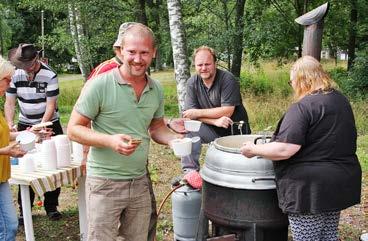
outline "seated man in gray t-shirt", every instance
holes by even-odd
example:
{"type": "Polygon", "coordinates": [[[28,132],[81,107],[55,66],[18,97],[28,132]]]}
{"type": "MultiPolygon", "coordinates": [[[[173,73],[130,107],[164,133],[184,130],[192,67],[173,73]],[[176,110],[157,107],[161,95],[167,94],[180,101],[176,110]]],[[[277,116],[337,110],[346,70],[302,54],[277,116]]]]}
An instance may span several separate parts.
{"type": "Polygon", "coordinates": [[[240,134],[240,131],[236,125],[232,130],[233,123],[243,121],[241,134],[250,134],[251,131],[249,126],[247,113],[243,105],[240,90],[239,83],[230,72],[222,70],[216,68],[216,55],[214,50],[206,46],[198,47],[194,52],[193,57],[195,68],[197,74],[191,77],[187,82],[187,87],[185,101],[185,105],[182,117],[194,120],[198,120],[202,122],[199,132],[195,133],[188,133],[187,137],[200,136],[201,141],[193,143],[191,155],[182,158],[181,163],[184,172],[195,169],[199,170],[199,159],[202,143],[208,143],[220,137],[234,134],[240,134]]]}

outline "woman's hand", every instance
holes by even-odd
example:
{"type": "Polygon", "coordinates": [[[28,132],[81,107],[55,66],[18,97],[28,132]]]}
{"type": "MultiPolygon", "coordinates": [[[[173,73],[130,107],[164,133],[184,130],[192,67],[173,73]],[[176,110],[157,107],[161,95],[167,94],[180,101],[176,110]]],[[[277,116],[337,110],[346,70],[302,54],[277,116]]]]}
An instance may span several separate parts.
{"type": "Polygon", "coordinates": [[[253,154],[253,149],[254,151],[255,144],[249,141],[247,143],[246,141],[240,149],[241,153],[241,154],[249,158],[251,158],[257,155],[253,154]]]}
{"type": "Polygon", "coordinates": [[[23,157],[26,153],[26,151],[22,150],[20,147],[19,143],[15,143],[11,144],[4,148],[6,149],[5,152],[8,153],[9,156],[16,157],[23,157]]]}

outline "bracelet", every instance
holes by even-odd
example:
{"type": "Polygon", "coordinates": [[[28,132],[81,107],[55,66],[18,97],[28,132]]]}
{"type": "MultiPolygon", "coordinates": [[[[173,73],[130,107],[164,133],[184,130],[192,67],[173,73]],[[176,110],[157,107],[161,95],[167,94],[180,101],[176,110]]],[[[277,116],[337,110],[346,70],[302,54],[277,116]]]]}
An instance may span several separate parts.
{"type": "Polygon", "coordinates": [[[170,124],[170,123],[172,120],[172,118],[170,118],[167,122],[166,126],[170,129],[171,129],[170,124]]]}

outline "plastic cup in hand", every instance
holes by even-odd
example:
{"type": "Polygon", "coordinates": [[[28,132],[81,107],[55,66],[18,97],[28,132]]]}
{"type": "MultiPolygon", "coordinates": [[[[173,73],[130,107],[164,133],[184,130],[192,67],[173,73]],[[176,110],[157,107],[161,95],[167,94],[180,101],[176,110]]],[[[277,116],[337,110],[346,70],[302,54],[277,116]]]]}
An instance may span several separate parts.
{"type": "Polygon", "coordinates": [[[188,121],[184,121],[184,126],[187,131],[194,132],[198,132],[200,128],[201,124],[201,122],[196,120],[186,120],[188,121]]]}
{"type": "Polygon", "coordinates": [[[191,154],[192,144],[192,139],[190,138],[185,138],[181,139],[176,139],[172,141],[172,148],[174,152],[175,155],[179,157],[187,156],[191,154]]]}
{"type": "Polygon", "coordinates": [[[35,145],[36,135],[31,132],[27,131],[21,131],[17,137],[16,136],[16,141],[20,144],[20,148],[25,151],[29,151],[35,148],[35,145]]]}

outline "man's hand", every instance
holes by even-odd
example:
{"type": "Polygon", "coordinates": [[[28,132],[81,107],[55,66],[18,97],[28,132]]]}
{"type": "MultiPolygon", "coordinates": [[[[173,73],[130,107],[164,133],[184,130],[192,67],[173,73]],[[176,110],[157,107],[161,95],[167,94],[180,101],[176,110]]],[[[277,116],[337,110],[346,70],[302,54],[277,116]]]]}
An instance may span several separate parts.
{"type": "Polygon", "coordinates": [[[26,129],[35,134],[36,134],[37,138],[36,141],[38,143],[42,142],[44,140],[51,139],[51,137],[54,133],[52,128],[48,128],[44,127],[42,129],[30,127],[26,129]]]}
{"type": "Polygon", "coordinates": [[[183,116],[184,118],[188,118],[194,120],[195,120],[201,117],[201,110],[199,109],[189,109],[183,112],[183,116]]]}
{"type": "Polygon", "coordinates": [[[230,125],[234,122],[228,117],[224,116],[222,117],[221,117],[215,120],[214,125],[218,127],[226,128],[230,127],[228,126],[230,125]]]}
{"type": "Polygon", "coordinates": [[[128,156],[132,154],[136,149],[140,143],[141,142],[132,141],[135,139],[131,137],[131,136],[123,134],[114,134],[116,135],[112,135],[110,141],[110,145],[111,149],[120,154],[128,156]]]}
{"type": "Polygon", "coordinates": [[[184,125],[184,121],[189,120],[188,118],[176,118],[171,120],[170,119],[169,125],[168,125],[170,129],[171,129],[177,133],[184,134],[188,132],[185,129],[184,125]]]}

